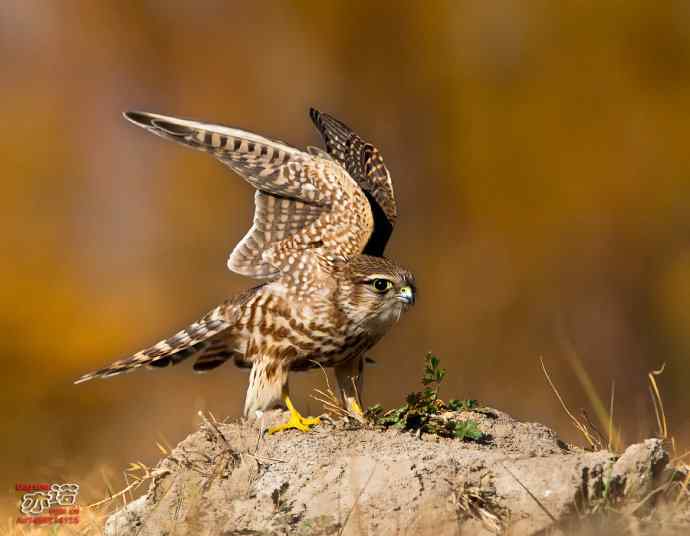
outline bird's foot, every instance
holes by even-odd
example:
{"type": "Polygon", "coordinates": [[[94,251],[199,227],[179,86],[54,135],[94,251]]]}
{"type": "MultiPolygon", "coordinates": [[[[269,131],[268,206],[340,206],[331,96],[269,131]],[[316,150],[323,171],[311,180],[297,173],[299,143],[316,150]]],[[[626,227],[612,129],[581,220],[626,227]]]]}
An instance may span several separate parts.
{"type": "Polygon", "coordinates": [[[311,426],[320,424],[320,419],[317,417],[303,417],[298,414],[292,414],[289,420],[285,423],[269,429],[268,433],[271,434],[291,429],[296,429],[302,432],[307,432],[311,431],[311,426]]]}
{"type": "Polygon", "coordinates": [[[361,423],[365,422],[364,413],[360,405],[355,397],[346,396],[345,401],[345,409],[349,417],[353,418],[361,423]]]}
{"type": "Polygon", "coordinates": [[[295,409],[290,400],[289,397],[285,397],[285,402],[290,412],[290,419],[285,423],[269,429],[267,433],[272,434],[291,429],[296,429],[302,432],[310,432],[312,426],[320,424],[321,420],[317,417],[304,417],[295,409]]]}

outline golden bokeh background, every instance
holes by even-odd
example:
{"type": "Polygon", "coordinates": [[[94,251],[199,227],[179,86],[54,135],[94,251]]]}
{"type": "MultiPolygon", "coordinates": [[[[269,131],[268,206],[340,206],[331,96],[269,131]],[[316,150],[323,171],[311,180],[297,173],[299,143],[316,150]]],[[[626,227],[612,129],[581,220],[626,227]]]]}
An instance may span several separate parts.
{"type": "MultiPolygon", "coordinates": [[[[275,2],[169,1],[117,2],[10,0],[0,4],[0,179],[3,203],[3,261],[0,265],[2,454],[4,517],[16,516],[14,482],[78,481],[94,496],[118,487],[121,470],[134,459],[153,464],[160,455],[155,442],[174,444],[195,428],[199,409],[211,409],[218,417],[240,415],[247,374],[228,365],[206,375],[192,375],[190,364],[74,386],[72,380],[172,333],[252,282],[225,270],[226,256],[248,228],[252,214],[251,188],[207,156],[164,141],[126,123],[120,113],[136,108],[229,124],[304,146],[321,142],[306,113],[310,105],[335,115],[380,147],[395,180],[400,218],[387,254],[417,274],[419,303],[371,353],[379,362],[367,376],[366,402],[393,406],[418,385],[425,351],[434,350],[449,372],[442,394],[481,400],[523,419],[543,421],[571,441],[579,440],[540,371],[541,355],[570,407],[592,409],[592,389],[607,405],[612,381],[616,384],[615,422],[628,442],[650,434],[657,429],[647,387],[647,372],[667,363],[659,381],[673,434],[687,447],[690,431],[690,8],[688,1],[568,2],[275,2]],[[577,372],[580,366],[591,383],[590,393],[577,372]]],[[[308,393],[324,379],[310,372],[291,381],[299,405],[313,413],[320,410],[308,393]]]]}

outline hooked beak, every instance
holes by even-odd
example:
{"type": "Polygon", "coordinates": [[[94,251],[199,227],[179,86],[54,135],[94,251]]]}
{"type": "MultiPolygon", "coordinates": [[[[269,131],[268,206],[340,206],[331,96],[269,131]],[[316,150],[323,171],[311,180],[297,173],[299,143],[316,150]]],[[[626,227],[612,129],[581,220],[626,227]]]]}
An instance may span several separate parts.
{"type": "Polygon", "coordinates": [[[415,301],[414,289],[410,286],[405,286],[400,289],[398,296],[397,294],[397,299],[408,305],[413,305],[415,301]]]}

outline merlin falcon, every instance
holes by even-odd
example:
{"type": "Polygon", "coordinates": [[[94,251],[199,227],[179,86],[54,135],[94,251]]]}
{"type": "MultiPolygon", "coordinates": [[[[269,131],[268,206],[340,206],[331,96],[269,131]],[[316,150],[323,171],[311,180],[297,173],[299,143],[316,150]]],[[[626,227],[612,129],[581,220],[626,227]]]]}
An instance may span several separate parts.
{"type": "Polygon", "coordinates": [[[361,416],[364,361],[367,353],[415,301],[416,289],[413,274],[382,256],[396,221],[397,209],[390,175],[378,150],[337,119],[312,109],[309,115],[323,137],[326,150],[308,146],[306,152],[285,143],[231,127],[142,112],[124,113],[127,120],[161,137],[211,154],[256,189],[253,226],[228,257],[229,270],[264,282],[227,300],[190,326],[144,350],[79,378],[75,383],[117,375],[141,367],[165,367],[193,357],[195,371],[208,371],[231,359],[237,366],[251,369],[244,407],[245,417],[276,407],[288,407],[290,419],[270,432],[294,428],[305,432],[320,419],[304,417],[294,408],[289,396],[288,373],[318,367],[334,367],[341,404],[361,416]]]}

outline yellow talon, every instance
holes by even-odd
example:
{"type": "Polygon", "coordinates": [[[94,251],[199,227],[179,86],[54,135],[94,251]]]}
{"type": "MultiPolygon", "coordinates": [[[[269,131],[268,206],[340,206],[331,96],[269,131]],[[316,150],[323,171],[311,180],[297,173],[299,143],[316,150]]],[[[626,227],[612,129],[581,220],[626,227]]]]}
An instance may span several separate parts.
{"type": "Polygon", "coordinates": [[[352,399],[350,402],[351,406],[351,410],[357,415],[361,417],[361,416],[365,415],[364,414],[361,408],[356,400],[352,399]]]}
{"type": "Polygon", "coordinates": [[[290,417],[288,422],[269,429],[268,433],[272,434],[290,429],[296,429],[305,432],[309,432],[311,426],[320,424],[320,419],[317,417],[303,417],[295,408],[290,400],[289,396],[285,396],[284,401],[290,413],[290,417]]]}

